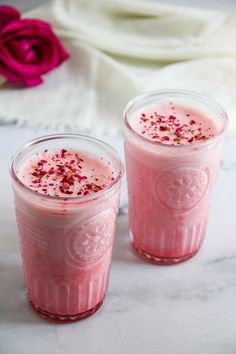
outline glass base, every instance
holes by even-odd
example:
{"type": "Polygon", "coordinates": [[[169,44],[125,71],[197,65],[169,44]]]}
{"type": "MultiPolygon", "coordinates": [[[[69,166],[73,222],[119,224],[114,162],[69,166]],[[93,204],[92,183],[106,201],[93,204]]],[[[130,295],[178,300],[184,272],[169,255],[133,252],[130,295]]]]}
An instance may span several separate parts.
{"type": "Polygon", "coordinates": [[[63,315],[52,313],[51,313],[40,308],[36,308],[32,302],[30,301],[31,304],[34,310],[42,317],[48,320],[56,322],[61,322],[59,323],[66,322],[71,322],[81,320],[92,315],[100,308],[103,303],[104,297],[96,306],[89,310],[82,313],[80,313],[73,315],[63,315]]]}
{"type": "Polygon", "coordinates": [[[143,250],[137,246],[136,247],[135,243],[131,243],[136,252],[144,259],[149,262],[154,264],[161,265],[172,265],[187,261],[189,259],[195,256],[198,252],[200,248],[200,247],[195,251],[194,252],[187,255],[181,257],[171,258],[165,257],[161,257],[155,256],[143,250]]]}

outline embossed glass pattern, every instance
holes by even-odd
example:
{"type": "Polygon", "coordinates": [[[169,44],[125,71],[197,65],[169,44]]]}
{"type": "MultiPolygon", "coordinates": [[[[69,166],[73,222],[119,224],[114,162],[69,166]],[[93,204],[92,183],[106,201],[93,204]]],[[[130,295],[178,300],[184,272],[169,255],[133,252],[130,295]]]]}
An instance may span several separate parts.
{"type": "Polygon", "coordinates": [[[205,236],[213,188],[219,164],[224,133],[227,125],[227,116],[218,104],[206,96],[185,90],[164,90],[137,97],[128,104],[124,113],[125,125],[125,146],[126,164],[129,198],[129,212],[130,234],[132,244],[139,254],[148,260],[158,264],[174,264],[188,259],[197,253],[205,236]],[[136,132],[130,124],[130,118],[142,108],[145,113],[145,107],[149,105],[161,104],[171,102],[198,110],[210,117],[217,123],[219,130],[215,136],[205,140],[186,145],[167,145],[148,140],[136,132]]]}
{"type": "Polygon", "coordinates": [[[48,319],[63,321],[77,320],[93,314],[101,305],[105,296],[108,283],[119,200],[122,174],[122,165],[115,151],[107,145],[93,138],[74,134],[58,134],[37,139],[27,144],[14,155],[11,165],[11,171],[15,201],[17,223],[19,231],[25,281],[28,297],[35,310],[48,319]],[[95,194],[68,198],[44,196],[31,190],[20,182],[16,172],[22,162],[27,158],[38,152],[48,149],[56,149],[66,148],[98,155],[110,162],[116,176],[115,180],[105,189],[95,194]]]}

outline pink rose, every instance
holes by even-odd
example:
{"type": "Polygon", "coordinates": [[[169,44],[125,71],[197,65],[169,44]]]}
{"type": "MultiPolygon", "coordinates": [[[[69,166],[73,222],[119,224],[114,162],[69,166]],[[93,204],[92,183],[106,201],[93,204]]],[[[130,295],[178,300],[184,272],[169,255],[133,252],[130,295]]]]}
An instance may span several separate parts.
{"type": "Polygon", "coordinates": [[[20,19],[20,14],[15,8],[8,6],[0,6],[0,74],[4,76],[13,83],[22,83],[26,86],[35,86],[43,82],[42,75],[48,72],[59,65],[69,57],[69,55],[63,47],[59,40],[53,32],[49,23],[36,19],[20,19]]]}

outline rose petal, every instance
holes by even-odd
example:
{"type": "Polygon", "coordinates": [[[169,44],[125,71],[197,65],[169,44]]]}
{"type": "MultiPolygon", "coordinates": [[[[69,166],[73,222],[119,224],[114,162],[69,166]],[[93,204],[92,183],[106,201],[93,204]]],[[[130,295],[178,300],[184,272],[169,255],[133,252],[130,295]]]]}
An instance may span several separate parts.
{"type": "Polygon", "coordinates": [[[14,40],[10,41],[7,45],[7,47],[9,51],[14,58],[18,60],[22,63],[33,63],[37,61],[37,56],[35,52],[32,47],[35,40],[31,41],[32,40],[23,39],[21,40],[14,40]]]}
{"type": "Polygon", "coordinates": [[[11,72],[0,60],[0,74],[4,76],[9,81],[13,83],[15,83],[22,82],[22,81],[21,77],[13,72],[11,72]]]}
{"type": "Polygon", "coordinates": [[[41,42],[40,46],[46,46],[46,43],[48,43],[48,49],[43,51],[43,55],[49,57],[48,50],[52,49],[52,55],[51,61],[47,62],[49,70],[43,72],[46,72],[59,65],[64,61],[69,58],[69,54],[64,48],[57,37],[53,32],[51,26],[47,23],[43,21],[36,19],[22,19],[10,24],[4,29],[2,35],[4,43],[10,42],[14,39],[15,41],[18,37],[27,39],[28,38],[34,38],[41,42]]]}
{"type": "Polygon", "coordinates": [[[36,86],[42,83],[43,81],[43,79],[40,76],[36,77],[27,79],[26,78],[23,82],[26,87],[31,87],[36,86]]]}
{"type": "Polygon", "coordinates": [[[0,71],[10,82],[21,82],[26,86],[35,86],[39,84],[43,81],[41,75],[49,71],[58,66],[69,57],[69,55],[53,32],[51,26],[47,23],[43,21],[34,19],[21,19],[10,23],[2,30],[0,38],[0,71]]]}
{"type": "Polygon", "coordinates": [[[0,31],[7,25],[13,21],[18,20],[20,17],[20,13],[16,8],[9,6],[4,5],[0,6],[0,31]]]}
{"type": "Polygon", "coordinates": [[[37,86],[43,82],[42,78],[39,76],[31,77],[27,77],[27,76],[23,74],[22,76],[11,71],[0,61],[0,74],[4,76],[9,81],[13,83],[22,83],[27,87],[37,86]]]}

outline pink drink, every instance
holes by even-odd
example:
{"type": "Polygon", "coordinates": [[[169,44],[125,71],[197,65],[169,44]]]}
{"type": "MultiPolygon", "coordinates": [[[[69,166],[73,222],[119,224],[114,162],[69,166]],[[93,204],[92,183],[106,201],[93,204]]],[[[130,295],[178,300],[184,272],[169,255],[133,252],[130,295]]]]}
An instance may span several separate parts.
{"type": "Polygon", "coordinates": [[[120,162],[112,148],[94,139],[77,135],[62,135],[58,134],[36,140],[27,145],[14,157],[11,167],[15,200],[17,222],[20,235],[25,282],[29,299],[35,310],[48,319],[63,321],[79,320],[92,314],[102,305],[108,284],[115,228],[119,201],[122,167],[120,162]]]}
{"type": "Polygon", "coordinates": [[[204,96],[183,90],[173,92],[167,91],[141,96],[130,102],[125,112],[125,146],[129,199],[129,214],[131,242],[135,249],[146,259],[158,264],[174,264],[188,259],[196,254],[201,246],[205,235],[213,187],[218,168],[223,137],[227,121],[227,117],[220,107],[213,101],[204,96]]]}

